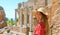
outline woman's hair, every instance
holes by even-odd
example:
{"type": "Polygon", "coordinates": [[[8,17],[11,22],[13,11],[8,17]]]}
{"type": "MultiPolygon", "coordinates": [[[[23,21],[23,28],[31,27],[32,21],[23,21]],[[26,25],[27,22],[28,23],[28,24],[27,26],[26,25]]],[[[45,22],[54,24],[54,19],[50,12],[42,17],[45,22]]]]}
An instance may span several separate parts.
{"type": "Polygon", "coordinates": [[[47,15],[43,14],[45,13],[40,12],[42,16],[42,20],[44,23],[46,30],[46,35],[49,35],[50,31],[49,24],[48,23],[48,19],[47,15]]]}
{"type": "Polygon", "coordinates": [[[47,24],[45,23],[49,21],[47,21],[48,19],[47,15],[43,14],[45,13],[40,12],[41,16],[42,14],[42,19],[45,24],[47,24]]]}

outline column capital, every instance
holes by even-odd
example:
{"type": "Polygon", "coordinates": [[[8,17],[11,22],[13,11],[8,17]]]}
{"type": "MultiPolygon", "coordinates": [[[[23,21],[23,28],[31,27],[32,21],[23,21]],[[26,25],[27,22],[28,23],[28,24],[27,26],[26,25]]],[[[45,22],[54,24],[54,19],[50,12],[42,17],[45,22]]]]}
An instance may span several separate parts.
{"type": "Polygon", "coordinates": [[[15,12],[18,12],[18,9],[15,9],[15,12]]]}
{"type": "Polygon", "coordinates": [[[20,8],[22,4],[20,2],[18,5],[19,9],[20,8]]]}

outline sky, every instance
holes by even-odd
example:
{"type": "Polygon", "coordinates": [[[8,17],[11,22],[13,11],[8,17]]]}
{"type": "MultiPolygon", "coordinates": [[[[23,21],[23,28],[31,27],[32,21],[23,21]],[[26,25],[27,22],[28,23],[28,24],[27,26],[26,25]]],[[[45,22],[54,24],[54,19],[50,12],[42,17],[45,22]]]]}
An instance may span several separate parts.
{"type": "Polygon", "coordinates": [[[18,3],[22,2],[26,2],[28,0],[0,0],[0,6],[2,6],[3,7],[7,18],[10,19],[12,18],[15,19],[15,9],[18,7],[18,3]]]}

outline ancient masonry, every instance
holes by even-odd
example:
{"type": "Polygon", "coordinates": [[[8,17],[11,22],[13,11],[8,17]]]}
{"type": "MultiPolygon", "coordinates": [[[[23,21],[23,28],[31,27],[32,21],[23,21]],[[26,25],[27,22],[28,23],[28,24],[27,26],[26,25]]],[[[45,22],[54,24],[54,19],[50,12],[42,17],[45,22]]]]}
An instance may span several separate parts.
{"type": "MultiPolygon", "coordinates": [[[[45,7],[48,13],[48,18],[50,19],[48,21],[49,22],[50,28],[52,30],[52,33],[53,35],[59,35],[60,32],[60,17],[59,16],[60,15],[60,0],[54,0],[52,1],[52,0],[28,0],[27,2],[23,2],[18,4],[18,8],[14,10],[17,11],[15,12],[15,15],[18,14],[18,19],[20,20],[18,21],[17,26],[20,26],[21,28],[20,30],[21,30],[21,32],[26,33],[28,35],[28,32],[32,34],[29,34],[29,35],[32,35],[33,30],[36,23],[35,18],[33,18],[32,10],[34,10],[40,8],[40,7],[45,7]],[[52,25],[53,27],[51,27],[52,25]],[[27,18],[29,18],[27,19],[27,18]],[[34,22],[35,22],[35,23],[34,22]]],[[[17,17],[15,16],[15,17],[17,17]]]]}
{"type": "Polygon", "coordinates": [[[5,28],[3,27],[7,26],[6,22],[5,21],[5,17],[6,19],[4,10],[2,6],[0,6],[0,29],[5,28]]]}

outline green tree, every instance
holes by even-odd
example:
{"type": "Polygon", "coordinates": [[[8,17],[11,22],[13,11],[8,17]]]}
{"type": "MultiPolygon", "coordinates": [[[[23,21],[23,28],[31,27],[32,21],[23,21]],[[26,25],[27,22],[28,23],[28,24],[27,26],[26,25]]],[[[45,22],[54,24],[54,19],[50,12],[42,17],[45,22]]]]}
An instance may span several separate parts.
{"type": "Polygon", "coordinates": [[[5,19],[6,21],[7,25],[11,25],[11,21],[7,18],[5,19]]]}
{"type": "Polygon", "coordinates": [[[11,21],[9,20],[6,21],[7,25],[11,25],[11,21]]]}
{"type": "Polygon", "coordinates": [[[14,25],[14,21],[11,17],[11,24],[14,25]]]}

